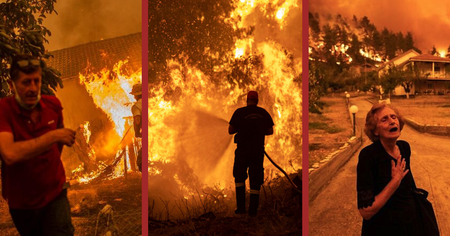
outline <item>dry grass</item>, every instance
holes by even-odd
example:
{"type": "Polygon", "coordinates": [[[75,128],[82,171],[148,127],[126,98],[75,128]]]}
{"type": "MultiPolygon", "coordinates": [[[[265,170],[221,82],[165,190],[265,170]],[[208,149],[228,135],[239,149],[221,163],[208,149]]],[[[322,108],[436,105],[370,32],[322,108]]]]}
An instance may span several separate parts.
{"type": "Polygon", "coordinates": [[[344,144],[352,135],[352,128],[345,101],[341,96],[337,96],[333,97],[324,97],[320,100],[326,104],[321,114],[309,114],[309,166],[311,167],[315,163],[321,160],[344,144]]]}
{"type": "Polygon", "coordinates": [[[215,214],[220,214],[227,213],[229,205],[231,204],[233,198],[228,197],[228,195],[232,194],[231,190],[223,190],[217,187],[206,189],[199,191],[199,190],[187,197],[173,195],[173,199],[169,200],[161,198],[149,202],[149,218],[156,222],[184,220],[191,220],[199,217],[204,214],[211,212],[215,214]],[[158,208],[157,205],[163,206],[158,208]]]}
{"type": "Polygon", "coordinates": [[[450,125],[450,96],[444,95],[446,96],[428,96],[418,96],[415,98],[405,99],[395,98],[391,99],[391,104],[400,110],[404,117],[412,119],[422,124],[431,124],[450,125]]]}
{"type": "MultiPolygon", "coordinates": [[[[160,203],[164,204],[163,210],[155,211],[154,202],[150,202],[149,207],[149,235],[301,235],[301,218],[302,214],[301,201],[301,195],[291,189],[287,181],[283,178],[278,178],[267,182],[261,187],[260,206],[258,213],[258,217],[253,218],[246,215],[234,215],[235,203],[235,198],[234,191],[229,189],[206,194],[203,190],[189,197],[189,199],[179,198],[175,201],[167,201],[159,198],[160,203]],[[175,219],[176,212],[183,212],[181,218],[175,219]],[[226,198],[223,196],[228,194],[226,198]]],[[[249,202],[249,195],[247,192],[247,206],[249,202]]]]}

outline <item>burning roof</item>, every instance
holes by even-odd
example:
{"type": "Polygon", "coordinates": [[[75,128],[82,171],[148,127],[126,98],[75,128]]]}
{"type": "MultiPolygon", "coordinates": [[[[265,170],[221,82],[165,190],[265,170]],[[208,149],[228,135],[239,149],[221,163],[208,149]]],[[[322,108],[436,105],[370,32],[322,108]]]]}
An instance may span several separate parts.
{"type": "Polygon", "coordinates": [[[83,71],[86,67],[88,62],[93,68],[101,69],[106,66],[110,69],[117,61],[127,59],[129,64],[133,69],[141,68],[142,59],[141,58],[142,49],[141,44],[141,32],[133,34],[97,41],[51,52],[55,56],[47,61],[49,65],[62,73],[62,79],[74,78],[78,78],[79,73],[83,71]]]}

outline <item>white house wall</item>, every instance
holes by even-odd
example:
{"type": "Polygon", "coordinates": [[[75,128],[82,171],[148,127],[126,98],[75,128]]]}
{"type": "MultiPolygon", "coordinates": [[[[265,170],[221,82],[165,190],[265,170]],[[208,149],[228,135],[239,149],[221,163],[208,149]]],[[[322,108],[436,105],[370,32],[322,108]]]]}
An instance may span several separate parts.
{"type": "MultiPolygon", "coordinates": [[[[393,95],[398,96],[405,96],[406,94],[405,90],[402,86],[398,86],[394,89],[393,94],[393,95]]],[[[411,95],[415,94],[415,85],[413,85],[411,89],[410,94],[411,95]]]]}

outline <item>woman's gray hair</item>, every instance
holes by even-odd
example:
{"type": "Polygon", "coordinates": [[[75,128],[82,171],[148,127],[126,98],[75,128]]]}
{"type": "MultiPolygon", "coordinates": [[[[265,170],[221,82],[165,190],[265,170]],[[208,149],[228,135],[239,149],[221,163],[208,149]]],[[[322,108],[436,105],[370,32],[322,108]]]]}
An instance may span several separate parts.
{"type": "Polygon", "coordinates": [[[375,116],[377,112],[382,110],[386,107],[387,107],[393,110],[396,114],[399,121],[400,126],[400,130],[402,130],[404,125],[404,121],[403,117],[399,112],[397,109],[390,105],[383,103],[377,103],[372,106],[371,110],[367,113],[365,125],[364,130],[364,132],[372,142],[375,142],[379,140],[379,136],[374,134],[376,133],[375,132],[377,127],[377,120],[375,116]]]}

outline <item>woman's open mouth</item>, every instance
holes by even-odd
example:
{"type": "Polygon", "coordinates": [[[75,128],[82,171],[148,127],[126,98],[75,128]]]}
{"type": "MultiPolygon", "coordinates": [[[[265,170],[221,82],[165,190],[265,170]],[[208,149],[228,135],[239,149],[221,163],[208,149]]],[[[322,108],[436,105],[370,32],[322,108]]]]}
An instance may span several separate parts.
{"type": "Polygon", "coordinates": [[[397,132],[398,131],[398,127],[394,127],[390,129],[389,128],[389,132],[397,132]]]}

